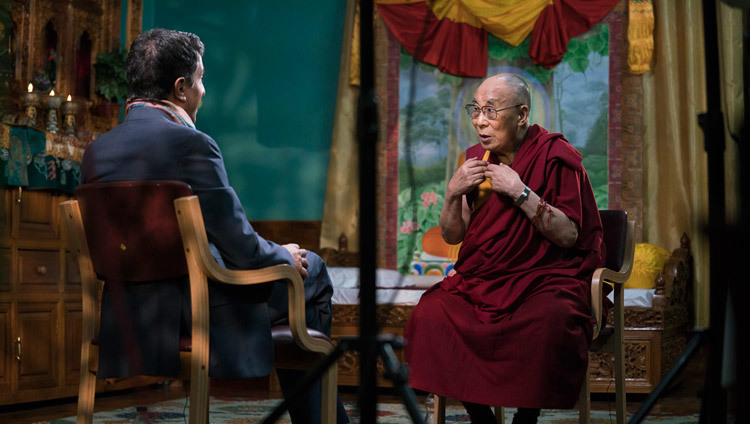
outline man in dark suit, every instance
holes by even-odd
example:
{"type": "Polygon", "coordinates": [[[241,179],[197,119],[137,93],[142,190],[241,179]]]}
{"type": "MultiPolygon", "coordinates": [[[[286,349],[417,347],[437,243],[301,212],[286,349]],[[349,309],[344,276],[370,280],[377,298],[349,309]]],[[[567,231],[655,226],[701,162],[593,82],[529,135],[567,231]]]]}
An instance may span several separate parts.
{"type": "MultiPolygon", "coordinates": [[[[154,28],[142,34],[133,41],[126,64],[130,93],[124,122],[98,138],[87,148],[82,161],[82,179],[83,183],[132,180],[179,180],[189,184],[199,199],[213,255],[220,264],[231,269],[252,269],[286,263],[293,265],[304,279],[307,326],[330,335],[332,286],[324,263],[320,257],[293,244],[280,245],[264,239],[252,229],[236,194],[228,182],[221,151],[214,139],[195,129],[198,106],[205,93],[203,82],[203,44],[195,34],[154,28]]],[[[154,284],[105,285],[102,302],[100,338],[99,378],[121,377],[138,374],[157,375],[175,375],[178,367],[178,339],[181,332],[189,331],[189,294],[186,280],[154,284]],[[114,318],[125,313],[132,317],[132,325],[124,327],[114,318]]],[[[210,283],[210,376],[220,378],[248,378],[269,375],[273,360],[273,345],[270,330],[272,324],[283,322],[287,317],[287,291],[285,283],[271,283],[248,288],[210,283]]],[[[320,418],[320,383],[305,398],[303,404],[290,411],[293,423],[318,422],[320,418]]],[[[301,371],[278,370],[282,391],[287,394],[301,378],[301,371]]],[[[338,422],[349,422],[339,399],[338,422]]]]}

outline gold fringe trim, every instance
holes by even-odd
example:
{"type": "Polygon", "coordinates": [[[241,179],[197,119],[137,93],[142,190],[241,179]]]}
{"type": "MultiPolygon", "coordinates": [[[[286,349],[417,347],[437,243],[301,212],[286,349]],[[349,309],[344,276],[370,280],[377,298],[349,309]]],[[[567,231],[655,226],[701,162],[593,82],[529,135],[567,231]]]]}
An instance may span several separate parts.
{"type": "Polygon", "coordinates": [[[629,19],[627,35],[629,45],[628,50],[628,60],[629,72],[633,74],[642,74],[650,70],[650,63],[653,55],[654,43],[653,37],[654,25],[654,13],[652,0],[629,0],[629,19]]]}
{"type": "Polygon", "coordinates": [[[356,1],[355,12],[350,52],[349,75],[350,84],[354,86],[360,86],[360,8],[359,1],[356,1]]]}
{"type": "Polygon", "coordinates": [[[10,126],[5,125],[1,125],[0,128],[0,147],[3,147],[7,149],[9,148],[10,134],[10,126]]]}

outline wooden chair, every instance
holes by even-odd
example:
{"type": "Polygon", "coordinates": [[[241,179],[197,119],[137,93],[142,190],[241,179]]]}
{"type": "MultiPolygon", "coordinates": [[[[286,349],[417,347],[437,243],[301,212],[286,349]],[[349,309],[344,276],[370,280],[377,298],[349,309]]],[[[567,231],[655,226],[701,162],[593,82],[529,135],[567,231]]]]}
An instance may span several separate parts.
{"type": "MultiPolygon", "coordinates": [[[[636,222],[627,220],[627,212],[620,210],[599,210],[604,231],[603,238],[607,254],[604,268],[597,268],[592,277],[591,287],[592,301],[592,316],[596,319],[590,351],[614,353],[614,359],[616,424],[624,424],[627,417],[626,412],[625,370],[624,359],[624,284],[631,274],[635,248],[634,230],[636,222]],[[602,300],[605,281],[613,284],[614,297],[613,326],[608,326],[602,319],[602,300]]],[[[588,369],[579,397],[579,424],[590,424],[590,383],[588,369]]],[[[433,422],[437,424],[445,424],[445,397],[435,395],[433,422]]],[[[504,407],[495,406],[495,415],[498,423],[504,423],[504,407]]]]}
{"type": "MultiPolygon", "coordinates": [[[[298,272],[291,265],[280,265],[254,270],[229,270],[219,266],[211,255],[198,199],[185,183],[174,181],[132,181],[81,185],[76,190],[76,199],[59,204],[65,223],[69,248],[77,257],[82,281],[82,330],[81,367],[77,424],[92,422],[96,377],[98,366],[98,341],[99,295],[102,282],[98,280],[127,282],[152,281],[189,275],[192,312],[192,338],[180,340],[180,378],[191,381],[190,423],[208,423],[209,362],[209,308],[207,278],[227,284],[245,285],[282,280],[287,282],[289,293],[289,326],[273,326],[276,368],[311,369],[335,347],[325,334],[305,328],[303,281],[298,272]]],[[[322,377],[322,423],[334,423],[336,418],[337,367],[334,363],[322,377]]]]}
{"type": "MultiPolygon", "coordinates": [[[[600,215],[604,232],[604,242],[607,254],[604,268],[600,268],[595,271],[591,282],[592,306],[592,315],[596,320],[590,352],[608,352],[614,354],[615,401],[616,419],[617,424],[624,424],[627,418],[626,409],[625,369],[624,354],[624,284],[630,276],[633,264],[635,247],[635,222],[627,219],[627,212],[622,210],[601,210],[600,215]],[[602,319],[603,282],[612,283],[614,304],[612,326],[607,325],[602,319]]],[[[579,396],[579,423],[590,423],[590,380],[588,370],[579,396]]]]}

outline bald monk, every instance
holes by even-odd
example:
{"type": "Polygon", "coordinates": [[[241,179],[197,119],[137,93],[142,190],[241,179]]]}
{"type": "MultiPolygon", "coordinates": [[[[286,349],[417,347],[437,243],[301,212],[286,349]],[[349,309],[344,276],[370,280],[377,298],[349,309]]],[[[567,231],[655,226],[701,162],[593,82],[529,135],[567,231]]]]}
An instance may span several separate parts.
{"type": "Polygon", "coordinates": [[[590,281],[594,269],[603,265],[602,227],[592,188],[578,152],[561,134],[549,134],[544,128],[529,123],[530,89],[524,80],[513,74],[500,74],[487,78],[477,89],[472,103],[466,106],[480,142],[465,151],[465,159],[448,183],[440,219],[441,236],[450,244],[461,243],[454,272],[425,293],[411,314],[405,329],[405,358],[411,369],[410,384],[417,389],[461,400],[474,423],[496,423],[488,404],[519,408],[512,423],[536,423],[541,408],[568,409],[574,406],[586,374],[593,323],[591,316],[590,281]]]}

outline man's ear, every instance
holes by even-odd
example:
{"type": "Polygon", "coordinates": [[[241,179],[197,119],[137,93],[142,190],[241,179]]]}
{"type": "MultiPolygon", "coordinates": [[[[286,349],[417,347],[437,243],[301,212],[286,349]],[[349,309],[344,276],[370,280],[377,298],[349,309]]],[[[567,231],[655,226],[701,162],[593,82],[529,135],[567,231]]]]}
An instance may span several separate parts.
{"type": "Polygon", "coordinates": [[[519,126],[523,126],[528,123],[529,117],[529,108],[528,106],[524,104],[519,107],[519,126]]]}
{"type": "Polygon", "coordinates": [[[173,88],[173,94],[175,99],[179,101],[186,101],[187,99],[185,92],[186,82],[185,77],[180,77],[175,80],[173,88]]]}

